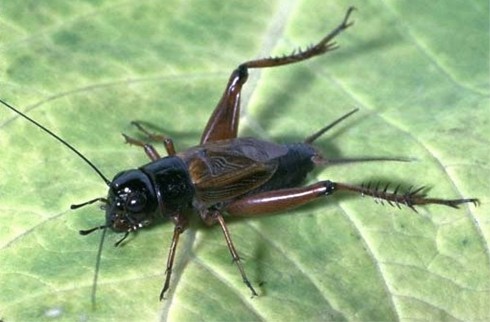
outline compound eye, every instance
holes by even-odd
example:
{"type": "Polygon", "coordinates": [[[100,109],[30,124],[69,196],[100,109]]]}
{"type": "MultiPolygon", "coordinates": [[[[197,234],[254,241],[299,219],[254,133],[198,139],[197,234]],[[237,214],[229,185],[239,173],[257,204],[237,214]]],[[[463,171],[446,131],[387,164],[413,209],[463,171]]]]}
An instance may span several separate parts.
{"type": "Polygon", "coordinates": [[[147,198],[145,194],[140,192],[134,192],[129,195],[127,201],[126,205],[126,209],[131,212],[136,213],[143,211],[145,207],[147,202],[147,198]]]}

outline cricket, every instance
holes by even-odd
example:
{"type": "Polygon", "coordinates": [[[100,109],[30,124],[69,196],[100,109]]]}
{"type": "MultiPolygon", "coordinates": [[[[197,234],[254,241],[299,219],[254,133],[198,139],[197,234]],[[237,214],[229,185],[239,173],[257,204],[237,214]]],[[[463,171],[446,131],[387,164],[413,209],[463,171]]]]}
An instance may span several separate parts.
{"type": "Polygon", "coordinates": [[[171,138],[161,134],[152,133],[140,122],[131,123],[149,140],[142,141],[123,133],[125,142],[142,149],[149,159],[149,163],[133,169],[121,171],[110,180],[84,155],[63,139],[4,100],[0,100],[2,104],[38,127],[79,156],[108,186],[108,195],[70,206],[75,209],[99,202],[105,212],[105,221],[97,227],[79,231],[83,235],[102,230],[92,294],[94,303],[100,257],[105,234],[107,230],[123,234],[116,247],[130,234],[163,221],[171,221],[174,225],[173,234],[171,238],[163,283],[159,299],[164,299],[171,286],[174,260],[176,255],[180,236],[188,228],[190,216],[198,216],[205,225],[218,225],[222,231],[225,242],[242,280],[254,298],[258,293],[249,279],[226,223],[226,217],[257,217],[286,211],[341,192],[367,196],[396,207],[405,206],[415,211],[418,206],[436,205],[458,208],[460,204],[472,203],[476,206],[479,202],[477,198],[459,199],[433,198],[428,196],[424,187],[404,189],[400,185],[369,183],[360,185],[324,180],[304,186],[304,180],[309,172],[336,162],[409,161],[401,158],[367,158],[331,160],[314,146],[315,141],[336,125],[355,113],[357,109],[352,110],[306,138],[301,142],[289,144],[279,144],[251,137],[238,137],[241,92],[251,70],[270,68],[299,63],[335,50],[337,46],[334,39],[354,24],[350,19],[355,8],[351,7],[347,11],[341,23],[314,45],[283,56],[250,60],[242,63],[231,73],[223,94],[204,128],[198,145],[179,152],[171,138]],[[167,155],[162,157],[155,147],[149,142],[163,143],[167,155]]]}

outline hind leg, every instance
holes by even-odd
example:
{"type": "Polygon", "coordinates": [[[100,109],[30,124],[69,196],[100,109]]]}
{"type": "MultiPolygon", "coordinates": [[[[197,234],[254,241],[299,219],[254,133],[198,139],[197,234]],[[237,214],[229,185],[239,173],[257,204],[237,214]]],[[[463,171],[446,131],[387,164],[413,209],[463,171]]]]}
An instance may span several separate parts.
{"type": "Polygon", "coordinates": [[[248,76],[248,69],[255,68],[266,68],[292,64],[312,58],[333,50],[337,48],[333,39],[339,34],[354,23],[348,21],[348,20],[354,8],[350,6],[343,20],[338,26],[315,45],[308,48],[292,54],[280,57],[273,57],[248,61],[241,64],[237,69],[232,72],[225,90],[221,98],[207,124],[201,138],[201,144],[212,141],[236,138],[239,124],[240,104],[240,98],[242,87],[246,83],[248,76]]]}
{"type": "Polygon", "coordinates": [[[235,201],[228,205],[224,210],[232,216],[243,217],[250,217],[266,215],[275,212],[279,212],[294,208],[311,202],[322,197],[330,195],[336,192],[341,191],[357,193],[363,196],[370,196],[381,202],[384,201],[393,206],[397,206],[404,205],[416,211],[415,206],[437,204],[457,208],[460,204],[469,203],[478,204],[479,200],[474,198],[466,199],[450,199],[428,198],[421,188],[413,190],[410,189],[403,193],[399,193],[399,186],[392,192],[388,192],[388,184],[381,190],[378,184],[374,187],[353,185],[326,180],[304,187],[293,188],[276,190],[252,195],[235,201]]]}

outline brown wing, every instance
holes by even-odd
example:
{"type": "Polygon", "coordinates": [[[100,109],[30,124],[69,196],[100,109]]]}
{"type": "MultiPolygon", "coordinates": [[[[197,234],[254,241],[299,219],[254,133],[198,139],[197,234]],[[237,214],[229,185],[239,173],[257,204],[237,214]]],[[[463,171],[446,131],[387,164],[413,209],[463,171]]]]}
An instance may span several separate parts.
{"type": "Polygon", "coordinates": [[[212,142],[188,150],[180,155],[188,165],[190,175],[196,190],[196,196],[207,205],[232,199],[259,187],[268,181],[277,169],[277,158],[287,153],[287,147],[250,138],[235,139],[212,142]]]}

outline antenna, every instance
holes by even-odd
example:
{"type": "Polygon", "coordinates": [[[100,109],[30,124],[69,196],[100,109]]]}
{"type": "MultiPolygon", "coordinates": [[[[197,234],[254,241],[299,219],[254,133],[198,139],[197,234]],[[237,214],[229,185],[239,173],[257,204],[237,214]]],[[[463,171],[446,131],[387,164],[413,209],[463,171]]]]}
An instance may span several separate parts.
{"type": "Polygon", "coordinates": [[[51,131],[39,123],[23,113],[18,110],[8,103],[1,99],[0,98],[0,102],[19,115],[32,123],[41,129],[60,142],[81,158],[83,160],[102,178],[107,185],[109,185],[111,181],[107,179],[97,167],[87,158],[67,142],[51,131]]]}

